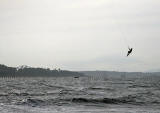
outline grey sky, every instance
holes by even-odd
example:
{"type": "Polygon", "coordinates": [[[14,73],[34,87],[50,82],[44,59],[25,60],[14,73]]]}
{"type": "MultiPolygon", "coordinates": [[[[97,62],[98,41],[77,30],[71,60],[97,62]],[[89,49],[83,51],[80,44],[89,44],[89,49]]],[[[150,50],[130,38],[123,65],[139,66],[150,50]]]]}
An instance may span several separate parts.
{"type": "Polygon", "coordinates": [[[31,66],[42,67],[59,68],[73,70],[104,70],[127,71],[144,71],[160,69],[160,51],[159,53],[160,43],[160,4],[160,0],[0,0],[0,63],[9,65],[10,66],[17,66],[25,64],[31,66]],[[126,57],[127,48],[128,44],[135,49],[130,57],[126,57]]]}

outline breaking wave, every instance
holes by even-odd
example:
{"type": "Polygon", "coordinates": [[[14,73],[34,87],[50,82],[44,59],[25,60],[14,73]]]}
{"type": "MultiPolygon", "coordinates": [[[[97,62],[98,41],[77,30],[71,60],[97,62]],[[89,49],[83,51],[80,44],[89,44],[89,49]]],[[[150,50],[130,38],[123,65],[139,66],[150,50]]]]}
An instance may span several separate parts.
{"type": "Polygon", "coordinates": [[[53,105],[57,105],[72,104],[77,103],[81,104],[90,103],[95,104],[99,103],[108,104],[130,104],[137,105],[154,104],[160,104],[160,101],[154,101],[156,100],[148,101],[144,101],[143,98],[137,97],[132,95],[128,95],[128,96],[116,98],[99,98],[95,99],[91,98],[70,98],[62,99],[58,98],[54,99],[38,99],[30,98],[23,100],[19,102],[17,102],[18,105],[22,105],[37,106],[53,105]]]}

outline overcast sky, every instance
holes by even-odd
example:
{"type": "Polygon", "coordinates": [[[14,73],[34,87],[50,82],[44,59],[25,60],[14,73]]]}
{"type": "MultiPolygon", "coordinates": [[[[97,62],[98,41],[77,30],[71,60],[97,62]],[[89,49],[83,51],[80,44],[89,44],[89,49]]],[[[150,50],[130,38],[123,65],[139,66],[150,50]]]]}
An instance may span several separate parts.
{"type": "Polygon", "coordinates": [[[58,68],[70,70],[103,70],[126,71],[150,71],[160,69],[160,0],[0,0],[0,64],[4,64],[11,66],[27,65],[37,67],[41,67],[58,68]],[[128,45],[134,49],[133,53],[130,57],[126,57],[128,45]]]}

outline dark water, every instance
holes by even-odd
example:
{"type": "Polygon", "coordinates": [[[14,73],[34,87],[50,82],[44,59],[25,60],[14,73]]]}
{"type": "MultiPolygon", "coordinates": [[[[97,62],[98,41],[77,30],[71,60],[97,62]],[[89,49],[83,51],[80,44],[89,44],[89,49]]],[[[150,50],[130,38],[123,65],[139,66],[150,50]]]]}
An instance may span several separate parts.
{"type": "Polygon", "coordinates": [[[160,77],[144,78],[122,78],[124,79],[118,78],[110,78],[100,77],[102,78],[94,77],[82,77],[78,78],[70,77],[62,77],[58,78],[4,78],[0,78],[0,113],[160,113],[160,77]]]}

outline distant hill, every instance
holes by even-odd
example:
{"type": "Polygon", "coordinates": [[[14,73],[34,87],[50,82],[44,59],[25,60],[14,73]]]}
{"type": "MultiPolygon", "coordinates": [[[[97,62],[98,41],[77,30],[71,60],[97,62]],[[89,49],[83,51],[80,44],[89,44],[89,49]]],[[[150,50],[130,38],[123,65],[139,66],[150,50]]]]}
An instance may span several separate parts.
{"type": "Polygon", "coordinates": [[[85,74],[83,75],[92,76],[107,77],[127,77],[125,76],[130,77],[136,77],[151,76],[159,76],[160,74],[160,72],[124,72],[110,71],[81,71],[79,72],[85,74]]]}
{"type": "Polygon", "coordinates": [[[21,66],[17,68],[15,67],[9,67],[5,65],[0,64],[0,77],[55,77],[70,76],[83,76],[83,74],[78,72],[69,71],[63,70],[57,69],[59,70],[52,70],[48,68],[47,69],[41,68],[37,68],[26,66],[21,66]]]}

